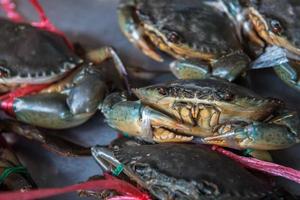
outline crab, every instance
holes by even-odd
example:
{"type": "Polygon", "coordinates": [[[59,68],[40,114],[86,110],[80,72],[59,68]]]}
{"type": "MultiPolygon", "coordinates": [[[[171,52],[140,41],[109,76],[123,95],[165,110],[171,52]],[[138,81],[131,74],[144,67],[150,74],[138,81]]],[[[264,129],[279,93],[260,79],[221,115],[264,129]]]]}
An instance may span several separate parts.
{"type": "Polygon", "coordinates": [[[264,98],[249,90],[243,87],[222,79],[214,78],[207,79],[191,80],[175,80],[170,82],[139,88],[131,89],[138,100],[123,93],[113,93],[106,97],[102,105],[102,111],[105,117],[106,122],[112,127],[122,132],[127,135],[139,138],[148,142],[193,142],[211,144],[238,149],[249,149],[256,150],[255,155],[260,158],[265,156],[265,150],[274,150],[287,148],[300,142],[299,132],[300,125],[298,113],[285,108],[282,101],[270,98],[264,98]]]}
{"type": "Polygon", "coordinates": [[[126,37],[146,55],[158,61],[163,61],[163,58],[155,51],[155,47],[177,59],[170,64],[171,69],[178,78],[203,78],[211,75],[227,79],[231,81],[244,72],[247,67],[250,60],[247,55],[243,52],[241,44],[237,36],[233,30],[235,25],[225,14],[220,12],[212,6],[206,5],[203,1],[195,0],[184,1],[174,0],[167,0],[163,1],[157,0],[121,0],[118,11],[119,23],[122,31],[126,37]],[[186,74],[180,74],[181,68],[185,68],[186,74]]]}
{"type": "MultiPolygon", "coordinates": [[[[282,193],[277,189],[270,187],[267,183],[256,177],[235,162],[211,150],[206,145],[178,144],[170,143],[150,145],[144,144],[140,144],[135,141],[127,139],[123,137],[113,142],[109,147],[105,146],[96,146],[92,148],[92,155],[105,172],[110,172],[116,176],[136,184],[150,193],[156,199],[248,199],[263,199],[267,198],[274,199],[288,198],[289,194],[282,193]]],[[[88,193],[91,195],[95,193],[88,193]]]]}
{"type": "Polygon", "coordinates": [[[298,1],[288,0],[279,0],[229,1],[219,0],[217,4],[213,3],[210,5],[217,5],[216,8],[221,8],[222,12],[226,10],[228,14],[233,20],[237,26],[237,29],[246,47],[249,56],[255,61],[251,64],[251,68],[257,69],[262,68],[273,67],[277,75],[286,83],[296,89],[300,89],[299,79],[300,49],[300,33],[299,35],[300,25],[299,21],[300,17],[300,4],[298,1]]]}
{"type": "Polygon", "coordinates": [[[108,59],[112,59],[122,80],[127,75],[124,67],[116,52],[110,47],[104,47],[88,52],[83,58],[75,53],[75,49],[70,47],[71,46],[61,32],[56,31],[52,26],[40,26],[50,21],[44,16],[44,12],[37,1],[32,1],[42,17],[42,21],[40,25],[13,21],[6,19],[0,19],[0,61],[0,91],[4,94],[0,98],[1,108],[19,121],[39,127],[54,129],[64,129],[80,125],[90,119],[97,110],[106,93],[111,90],[114,82],[118,82],[114,77],[113,72],[104,66],[98,65],[108,59]]]}
{"type": "Polygon", "coordinates": [[[18,190],[23,191],[23,192],[31,189],[36,188],[36,185],[30,176],[28,172],[24,166],[22,166],[18,158],[17,157],[6,142],[4,138],[1,135],[0,140],[0,172],[1,176],[0,181],[0,191],[14,191],[18,190]]]}

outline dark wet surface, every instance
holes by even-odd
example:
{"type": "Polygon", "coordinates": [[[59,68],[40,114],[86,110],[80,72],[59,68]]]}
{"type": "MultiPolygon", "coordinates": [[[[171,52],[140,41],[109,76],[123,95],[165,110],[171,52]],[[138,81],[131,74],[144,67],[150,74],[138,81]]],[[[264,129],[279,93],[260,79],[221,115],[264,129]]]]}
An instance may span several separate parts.
{"type": "MultiPolygon", "coordinates": [[[[86,48],[94,48],[106,45],[114,47],[119,53],[124,62],[128,66],[141,66],[145,68],[166,69],[167,65],[154,62],[145,56],[132,46],[121,33],[118,26],[116,14],[117,0],[50,0],[41,0],[41,3],[45,9],[49,17],[57,27],[65,33],[72,42],[79,42],[86,48]]],[[[96,174],[101,173],[100,169],[92,158],[65,158],[49,152],[37,144],[19,138],[13,147],[18,154],[22,161],[28,168],[34,179],[41,188],[50,187],[59,187],[81,182],[96,174]]],[[[272,96],[284,100],[293,108],[300,111],[300,93],[288,87],[277,78],[271,70],[259,70],[251,72],[248,80],[251,80],[250,87],[257,92],[265,96],[272,96]]],[[[82,126],[72,129],[59,132],[65,137],[73,140],[85,145],[108,144],[112,138],[116,136],[116,132],[107,127],[101,114],[96,114],[92,119],[82,126]]],[[[274,160],[278,163],[295,168],[300,170],[300,145],[286,150],[273,152],[274,160]]],[[[24,16],[31,20],[37,20],[37,15],[31,6],[25,1],[18,0],[18,7],[24,16]]],[[[296,184],[279,178],[279,183],[292,192],[300,195],[300,187],[296,184]]],[[[75,193],[52,198],[50,199],[58,199],[71,200],[80,199],[75,193]]]]}

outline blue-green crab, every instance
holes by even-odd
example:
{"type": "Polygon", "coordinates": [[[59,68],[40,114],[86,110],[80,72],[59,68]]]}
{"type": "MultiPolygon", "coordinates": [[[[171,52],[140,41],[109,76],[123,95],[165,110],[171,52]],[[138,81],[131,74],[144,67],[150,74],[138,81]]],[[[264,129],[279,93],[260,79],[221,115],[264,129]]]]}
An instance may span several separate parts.
{"type": "Polygon", "coordinates": [[[204,143],[217,145],[240,149],[272,150],[286,148],[291,146],[299,142],[299,119],[297,113],[284,109],[281,100],[263,98],[247,89],[224,80],[216,79],[203,79],[201,80],[178,80],[142,88],[133,89],[133,93],[138,97],[138,101],[128,101],[126,96],[118,93],[114,93],[110,95],[105,99],[102,107],[102,111],[109,125],[131,136],[134,136],[150,142],[188,142],[199,140],[204,143]]]}
{"type": "Polygon", "coordinates": [[[155,52],[155,47],[178,59],[170,64],[172,69],[176,74],[181,72],[180,68],[190,68],[188,74],[181,74],[177,77],[192,78],[202,78],[211,75],[221,77],[232,81],[247,68],[249,61],[248,56],[243,52],[241,44],[237,36],[233,30],[235,25],[226,15],[215,8],[206,4],[202,1],[198,0],[190,0],[186,1],[176,0],[121,0],[118,11],[120,27],[125,36],[136,46],[142,50],[145,54],[156,60],[161,61],[163,60],[159,54],[155,52]]]}

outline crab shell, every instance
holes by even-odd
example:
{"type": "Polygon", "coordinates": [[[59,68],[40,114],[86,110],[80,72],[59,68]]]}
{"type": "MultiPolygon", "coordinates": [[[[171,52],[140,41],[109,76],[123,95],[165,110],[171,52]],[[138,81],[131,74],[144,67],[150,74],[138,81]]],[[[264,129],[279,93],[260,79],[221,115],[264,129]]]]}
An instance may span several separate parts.
{"type": "Polygon", "coordinates": [[[199,145],[164,143],[166,144],[146,145],[127,145],[114,146],[114,156],[122,163],[129,168],[141,178],[146,184],[150,193],[159,199],[218,199],[222,200],[229,199],[262,199],[269,197],[276,199],[275,194],[273,198],[272,190],[269,186],[240,166],[231,160],[211,150],[205,146],[199,145]]]}
{"type": "Polygon", "coordinates": [[[67,45],[62,37],[54,33],[34,27],[25,23],[18,23],[5,19],[1,18],[0,23],[0,92],[5,92],[24,84],[32,84],[51,83],[61,78],[78,65],[83,62],[67,45]]]}
{"type": "Polygon", "coordinates": [[[237,121],[250,122],[263,120],[267,117],[277,108],[281,105],[281,101],[274,99],[269,99],[263,98],[251,91],[245,88],[221,79],[205,79],[201,80],[177,80],[164,84],[160,84],[132,90],[142,102],[142,103],[182,120],[192,123],[193,120],[201,126],[205,125],[200,121],[210,115],[208,128],[214,125],[225,123],[229,121],[237,121]],[[181,107],[179,111],[175,108],[179,106],[181,107]]]}
{"type": "MultiPolygon", "coordinates": [[[[156,47],[178,59],[182,58],[197,59],[205,61],[212,61],[222,56],[241,49],[239,42],[233,30],[232,32],[233,25],[229,19],[222,13],[212,7],[207,5],[200,1],[196,0],[183,1],[179,0],[136,0],[134,2],[135,16],[144,33],[148,38],[156,47]]],[[[128,0],[126,0],[121,3],[127,4],[128,0]]]]}

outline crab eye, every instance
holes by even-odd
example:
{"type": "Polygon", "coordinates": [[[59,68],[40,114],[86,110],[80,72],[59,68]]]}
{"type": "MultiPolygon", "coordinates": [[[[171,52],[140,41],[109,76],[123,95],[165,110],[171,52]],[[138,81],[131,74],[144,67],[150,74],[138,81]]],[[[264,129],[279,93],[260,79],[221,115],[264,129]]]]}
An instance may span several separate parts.
{"type": "Polygon", "coordinates": [[[9,72],[4,68],[3,69],[0,65],[0,78],[4,78],[8,77],[9,72]]]}
{"type": "Polygon", "coordinates": [[[170,32],[167,36],[167,38],[170,42],[175,43],[177,43],[181,41],[181,38],[179,34],[175,32],[170,32]]]}
{"type": "Polygon", "coordinates": [[[276,20],[271,20],[270,25],[271,23],[272,32],[279,35],[283,32],[283,27],[282,27],[280,22],[276,20]]]}

